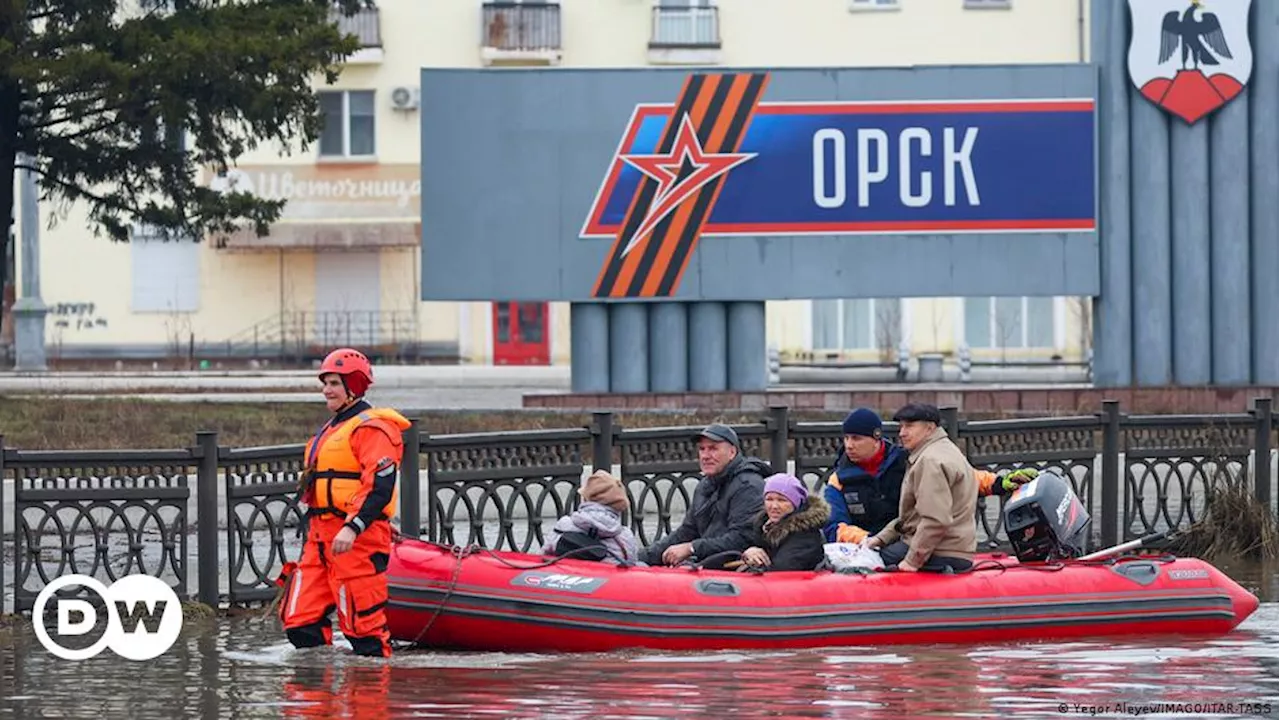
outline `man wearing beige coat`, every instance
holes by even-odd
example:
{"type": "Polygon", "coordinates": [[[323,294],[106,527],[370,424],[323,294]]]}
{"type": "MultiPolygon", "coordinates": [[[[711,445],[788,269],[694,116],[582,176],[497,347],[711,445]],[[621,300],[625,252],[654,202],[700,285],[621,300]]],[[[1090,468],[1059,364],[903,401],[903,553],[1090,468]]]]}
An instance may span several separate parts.
{"type": "Polygon", "coordinates": [[[900,423],[899,440],[909,452],[908,465],[901,491],[898,517],[867,541],[867,546],[878,550],[886,566],[896,565],[899,571],[957,572],[970,569],[976,548],[975,517],[978,489],[970,463],[941,426],[939,409],[931,405],[911,403],[899,410],[893,418],[900,423]]]}

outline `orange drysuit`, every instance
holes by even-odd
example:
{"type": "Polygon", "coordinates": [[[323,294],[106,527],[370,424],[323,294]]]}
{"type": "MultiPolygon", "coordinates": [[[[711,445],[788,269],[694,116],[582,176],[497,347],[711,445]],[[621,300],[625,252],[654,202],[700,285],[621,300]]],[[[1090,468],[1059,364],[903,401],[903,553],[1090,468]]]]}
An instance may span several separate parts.
{"type": "Polygon", "coordinates": [[[288,638],[295,647],[312,647],[333,642],[330,614],[337,609],[340,627],[356,654],[389,657],[391,652],[385,614],[388,592],[385,574],[390,555],[392,533],[389,521],[396,513],[398,496],[397,475],[403,452],[402,431],[410,426],[409,421],[392,409],[375,409],[363,400],[336,414],[307,444],[303,501],[307,508],[308,532],[300,561],[293,568],[286,568],[285,589],[279,612],[288,638]],[[357,533],[350,550],[335,555],[332,542],[345,526],[357,533]]]}

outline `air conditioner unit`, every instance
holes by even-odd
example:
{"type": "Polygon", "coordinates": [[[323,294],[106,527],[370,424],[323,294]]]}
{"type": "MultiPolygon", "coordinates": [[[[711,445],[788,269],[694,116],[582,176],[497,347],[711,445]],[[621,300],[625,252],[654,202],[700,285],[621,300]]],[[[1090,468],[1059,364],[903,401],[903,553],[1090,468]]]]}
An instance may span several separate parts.
{"type": "Polygon", "coordinates": [[[411,86],[397,86],[392,89],[390,96],[392,105],[394,109],[404,111],[416,110],[419,106],[419,88],[411,86]]]}

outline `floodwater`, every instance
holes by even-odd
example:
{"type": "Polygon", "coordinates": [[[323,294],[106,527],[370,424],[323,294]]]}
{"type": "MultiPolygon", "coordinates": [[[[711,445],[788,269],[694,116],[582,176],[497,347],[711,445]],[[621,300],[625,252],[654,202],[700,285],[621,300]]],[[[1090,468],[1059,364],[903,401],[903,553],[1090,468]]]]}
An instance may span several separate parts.
{"type": "Polygon", "coordinates": [[[585,655],[555,655],[440,652],[424,649],[401,650],[389,661],[353,658],[341,641],[334,647],[295,651],[284,640],[273,617],[259,613],[219,619],[190,620],[176,646],[151,662],[124,661],[107,652],[87,661],[62,661],[41,648],[29,626],[0,632],[0,717],[164,718],[185,717],[289,718],[493,717],[602,718],[756,717],[907,718],[933,716],[989,718],[1136,717],[1278,717],[1278,605],[1276,568],[1223,568],[1265,601],[1257,612],[1232,634],[1212,639],[1162,638],[953,646],[838,647],[812,650],[690,653],[635,651],[585,655]]]}

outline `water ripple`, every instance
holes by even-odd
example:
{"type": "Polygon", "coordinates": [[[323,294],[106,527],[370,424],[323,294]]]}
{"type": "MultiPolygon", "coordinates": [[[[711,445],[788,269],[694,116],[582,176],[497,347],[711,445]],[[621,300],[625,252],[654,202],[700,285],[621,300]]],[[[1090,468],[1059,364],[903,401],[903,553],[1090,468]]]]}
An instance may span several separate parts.
{"type": "MultiPolygon", "coordinates": [[[[0,717],[147,718],[195,717],[378,718],[408,717],[595,718],[774,717],[835,718],[973,717],[1060,718],[1095,706],[1164,702],[1268,702],[1262,717],[1276,717],[1280,605],[1270,601],[1229,637],[1200,640],[1153,638],[1092,642],[1025,643],[981,646],[844,647],[794,651],[685,653],[642,651],[572,655],[402,651],[389,662],[350,656],[340,636],[337,647],[296,650],[286,643],[273,618],[247,616],[189,625],[176,647],[159,659],[147,664],[123,662],[108,653],[81,663],[58,660],[39,647],[29,629],[0,642],[0,717]]],[[[1099,717],[1125,715],[1117,710],[1099,717]]]]}

